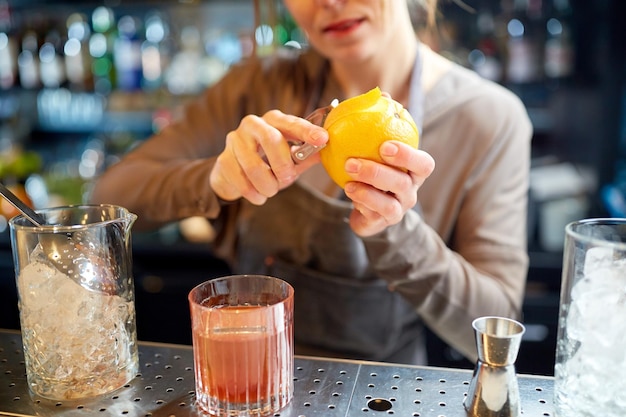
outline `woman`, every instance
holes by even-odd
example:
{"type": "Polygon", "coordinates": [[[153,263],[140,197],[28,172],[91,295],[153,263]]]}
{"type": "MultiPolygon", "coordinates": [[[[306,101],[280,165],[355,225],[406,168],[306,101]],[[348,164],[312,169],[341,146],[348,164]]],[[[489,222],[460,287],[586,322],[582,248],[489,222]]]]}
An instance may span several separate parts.
{"type": "MultiPolygon", "coordinates": [[[[311,49],[242,62],[188,107],[183,117],[138,147],[105,173],[94,187],[93,202],[119,203],[139,215],[136,229],[154,228],[191,216],[206,216],[218,232],[212,251],[228,260],[235,273],[266,273],[290,281],[296,289],[296,353],[419,364],[426,364],[423,328],[424,324],[473,362],[476,357],[471,320],[489,314],[519,318],[527,273],[526,236],[526,210],[531,128],[525,109],[515,95],[436,54],[416,38],[406,0],[283,0],[286,7],[308,38],[311,49]],[[300,118],[320,106],[365,92],[377,86],[405,106],[421,129],[420,151],[398,142],[385,142],[379,149],[385,165],[366,160],[349,159],[345,167],[354,180],[346,185],[344,194],[329,178],[316,155],[295,166],[290,157],[288,139],[322,145],[329,139],[325,130],[300,118]]],[[[428,6],[431,16],[437,7],[432,0],[428,6]]]]}

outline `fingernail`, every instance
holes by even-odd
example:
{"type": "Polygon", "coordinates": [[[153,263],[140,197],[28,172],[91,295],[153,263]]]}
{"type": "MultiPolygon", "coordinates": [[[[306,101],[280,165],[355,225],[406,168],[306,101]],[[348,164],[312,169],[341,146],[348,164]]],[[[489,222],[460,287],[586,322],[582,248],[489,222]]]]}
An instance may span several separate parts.
{"type": "Polygon", "coordinates": [[[328,138],[328,133],[326,130],[322,129],[314,129],[311,134],[310,136],[312,140],[316,143],[316,146],[320,146],[326,143],[328,138]]]}
{"type": "Polygon", "coordinates": [[[356,184],[352,182],[347,182],[344,187],[344,191],[347,193],[355,192],[356,190],[356,184]]]}
{"type": "Polygon", "coordinates": [[[398,152],[398,146],[392,143],[388,142],[384,142],[381,146],[380,150],[382,155],[387,156],[395,156],[398,152]]]}
{"type": "Polygon", "coordinates": [[[350,158],[346,161],[345,168],[348,173],[358,173],[361,167],[361,163],[358,159],[350,158]]]}

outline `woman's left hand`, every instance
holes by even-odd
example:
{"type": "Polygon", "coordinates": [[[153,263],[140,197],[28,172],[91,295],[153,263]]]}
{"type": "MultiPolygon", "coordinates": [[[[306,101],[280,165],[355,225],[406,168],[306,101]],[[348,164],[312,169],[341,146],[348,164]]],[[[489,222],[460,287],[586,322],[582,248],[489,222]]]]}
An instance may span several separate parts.
{"type": "Polygon", "coordinates": [[[379,152],[386,164],[374,162],[370,160],[354,158],[348,159],[345,166],[346,170],[353,180],[345,185],[346,195],[352,200],[354,207],[349,220],[351,227],[357,235],[364,237],[370,236],[380,232],[388,227],[401,221],[407,211],[412,209],[417,203],[417,192],[419,188],[432,172],[435,166],[434,160],[429,154],[398,141],[389,141],[382,143],[379,152]]]}

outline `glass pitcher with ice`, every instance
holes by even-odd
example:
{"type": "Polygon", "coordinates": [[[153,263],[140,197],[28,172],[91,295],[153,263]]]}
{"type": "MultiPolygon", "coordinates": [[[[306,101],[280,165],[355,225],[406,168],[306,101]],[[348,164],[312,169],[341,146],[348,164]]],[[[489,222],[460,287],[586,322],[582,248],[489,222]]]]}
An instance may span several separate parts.
{"type": "Polygon", "coordinates": [[[626,317],[626,219],[586,219],[571,223],[566,226],[555,367],[555,409],[557,417],[584,416],[623,417],[626,413],[626,317]]]}
{"type": "Polygon", "coordinates": [[[136,376],[138,371],[138,358],[132,268],[131,227],[137,216],[122,207],[111,205],[82,205],[44,209],[37,212],[42,223],[38,226],[22,214],[9,220],[19,302],[20,322],[28,384],[33,394],[56,400],[76,399],[105,394],[120,388],[136,376]]]}

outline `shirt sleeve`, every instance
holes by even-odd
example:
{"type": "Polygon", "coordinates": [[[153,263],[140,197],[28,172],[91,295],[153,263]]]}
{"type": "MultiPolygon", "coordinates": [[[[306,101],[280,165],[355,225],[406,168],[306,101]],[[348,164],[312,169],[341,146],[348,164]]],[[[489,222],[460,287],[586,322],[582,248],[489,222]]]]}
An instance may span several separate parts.
{"type": "MultiPolygon", "coordinates": [[[[231,96],[224,96],[221,91],[221,87],[217,86],[186,105],[183,115],[161,131],[142,142],[134,149],[125,155],[120,162],[108,168],[97,181],[91,196],[91,201],[97,203],[110,203],[122,205],[139,216],[134,226],[140,230],[154,229],[170,222],[190,216],[201,215],[211,218],[219,214],[219,203],[209,184],[209,174],[215,161],[216,156],[223,147],[227,131],[234,128],[235,112],[227,113],[228,106],[216,105],[222,100],[229,100],[231,96]]],[[[223,83],[230,83],[227,78],[223,83]]]]}
{"type": "Polygon", "coordinates": [[[296,55],[282,59],[270,60],[250,59],[231,68],[224,78],[187,104],[173,123],[141,143],[133,150],[125,155],[120,162],[108,168],[95,184],[90,200],[95,203],[108,203],[122,205],[139,216],[134,226],[138,230],[148,230],[160,227],[168,223],[192,216],[202,216],[213,220],[220,214],[221,204],[209,184],[209,177],[217,156],[224,149],[226,135],[237,127],[243,117],[248,114],[260,115],[272,108],[279,108],[286,112],[302,111],[302,103],[306,95],[299,91],[308,88],[305,72],[301,80],[288,81],[288,77],[302,72],[293,71],[293,65],[301,65],[296,55]]]}

